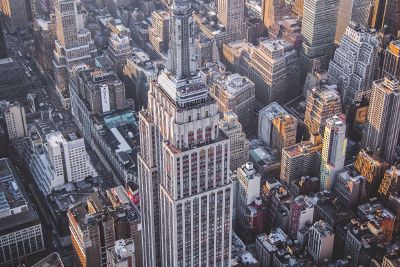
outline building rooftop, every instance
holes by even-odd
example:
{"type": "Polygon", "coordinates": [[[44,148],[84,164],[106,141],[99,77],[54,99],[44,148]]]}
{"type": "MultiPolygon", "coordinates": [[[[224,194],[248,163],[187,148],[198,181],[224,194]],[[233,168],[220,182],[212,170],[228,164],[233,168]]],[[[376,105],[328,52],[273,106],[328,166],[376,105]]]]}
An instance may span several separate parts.
{"type": "Polygon", "coordinates": [[[282,229],[278,228],[273,228],[268,236],[266,233],[257,236],[257,243],[262,244],[263,248],[269,252],[269,253],[278,251],[281,248],[285,245],[287,240],[287,236],[282,229]]]}
{"type": "Polygon", "coordinates": [[[17,230],[22,227],[26,227],[33,225],[40,224],[39,218],[36,212],[26,201],[25,193],[22,187],[22,182],[17,175],[13,165],[9,159],[4,158],[0,160],[0,235],[8,234],[17,230]]]}
{"type": "Polygon", "coordinates": [[[321,220],[315,222],[312,227],[313,228],[322,236],[325,237],[325,236],[329,236],[333,234],[333,231],[332,226],[331,226],[327,223],[321,220]]]}
{"type": "Polygon", "coordinates": [[[270,120],[274,120],[273,119],[280,114],[288,114],[286,110],[276,102],[273,102],[259,111],[259,117],[268,116],[266,117],[270,120]]]}
{"type": "Polygon", "coordinates": [[[32,266],[33,267],[63,267],[64,265],[59,254],[57,252],[53,252],[55,253],[52,253],[37,263],[32,266]]]}
{"type": "Polygon", "coordinates": [[[2,158],[4,159],[0,159],[0,218],[6,217],[19,212],[26,211],[28,208],[26,201],[23,195],[15,178],[14,173],[12,169],[12,163],[8,159],[2,158]]]}

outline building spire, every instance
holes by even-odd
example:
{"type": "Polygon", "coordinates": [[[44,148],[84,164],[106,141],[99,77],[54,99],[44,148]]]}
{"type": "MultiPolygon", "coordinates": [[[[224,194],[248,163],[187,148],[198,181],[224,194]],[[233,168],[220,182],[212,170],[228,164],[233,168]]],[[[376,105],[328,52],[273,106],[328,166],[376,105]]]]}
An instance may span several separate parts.
{"type": "Polygon", "coordinates": [[[174,0],[172,7],[172,16],[170,26],[170,42],[169,46],[167,67],[169,71],[175,75],[177,80],[179,80],[191,77],[196,70],[196,63],[194,43],[194,31],[191,4],[186,0],[174,0]]]}

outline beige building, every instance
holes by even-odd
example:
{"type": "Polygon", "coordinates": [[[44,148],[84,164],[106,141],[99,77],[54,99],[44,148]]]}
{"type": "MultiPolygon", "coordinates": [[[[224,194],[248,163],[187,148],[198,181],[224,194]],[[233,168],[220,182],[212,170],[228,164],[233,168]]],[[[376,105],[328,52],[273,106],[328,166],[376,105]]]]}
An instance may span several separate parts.
{"type": "Polygon", "coordinates": [[[4,118],[7,130],[8,136],[10,141],[20,138],[26,137],[28,133],[27,129],[27,125],[25,115],[25,108],[18,103],[19,102],[10,103],[4,100],[0,102],[0,112],[4,118]]]}
{"type": "Polygon", "coordinates": [[[231,155],[230,162],[230,169],[235,170],[245,163],[249,160],[249,147],[250,143],[242,129],[242,126],[238,120],[237,116],[234,112],[231,111],[224,113],[224,118],[220,121],[219,126],[222,131],[227,135],[230,141],[230,151],[231,155]]]}
{"type": "Polygon", "coordinates": [[[262,18],[264,25],[268,28],[275,24],[277,21],[281,20],[284,14],[285,6],[285,2],[281,0],[263,0],[262,3],[262,11],[261,9],[262,14],[262,18]]]}
{"type": "Polygon", "coordinates": [[[152,12],[152,25],[149,29],[149,40],[152,45],[157,52],[159,53],[166,52],[168,49],[169,35],[169,25],[170,13],[167,11],[157,10],[152,12]]]}
{"type": "Polygon", "coordinates": [[[304,121],[310,133],[318,133],[322,134],[325,124],[326,119],[337,115],[341,114],[341,102],[340,97],[335,87],[331,86],[323,85],[324,86],[314,88],[310,90],[308,94],[306,106],[305,117],[304,121]]]}
{"type": "Polygon", "coordinates": [[[283,40],[267,40],[261,41],[259,46],[255,48],[250,58],[250,63],[249,78],[256,84],[256,99],[260,104],[265,105],[274,102],[283,103],[292,99],[298,94],[298,87],[300,75],[297,53],[290,44],[283,40]]]}
{"type": "Polygon", "coordinates": [[[281,154],[282,149],[289,146],[296,144],[296,138],[297,128],[298,122],[296,118],[291,115],[285,114],[280,114],[274,118],[273,122],[271,144],[272,148],[276,148],[281,154]]]}
{"type": "Polygon", "coordinates": [[[254,118],[255,98],[255,88],[254,83],[247,78],[238,74],[232,74],[228,75],[226,73],[218,79],[214,80],[213,84],[209,88],[211,95],[216,99],[218,106],[219,110],[223,113],[233,110],[237,114],[239,121],[247,132],[252,125],[252,118],[254,118]]]}

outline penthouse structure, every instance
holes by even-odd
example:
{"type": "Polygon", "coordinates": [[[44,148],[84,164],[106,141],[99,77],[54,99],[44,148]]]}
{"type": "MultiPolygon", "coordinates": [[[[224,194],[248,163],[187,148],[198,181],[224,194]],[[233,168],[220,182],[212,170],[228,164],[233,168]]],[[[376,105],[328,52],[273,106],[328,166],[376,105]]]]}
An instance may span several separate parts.
{"type": "Polygon", "coordinates": [[[255,88],[254,83],[247,78],[238,74],[224,74],[218,79],[214,80],[209,90],[212,96],[216,99],[220,112],[223,113],[230,111],[236,112],[239,121],[247,132],[252,128],[252,118],[254,117],[255,99],[255,88]]]}
{"type": "Polygon", "coordinates": [[[347,28],[343,36],[339,47],[335,52],[334,58],[330,61],[329,65],[328,74],[330,83],[340,85],[338,89],[342,92],[343,96],[342,102],[345,107],[349,107],[355,102],[359,102],[364,98],[369,98],[371,92],[370,90],[373,81],[377,74],[378,50],[378,36],[375,31],[371,31],[352,23],[347,28]]]}
{"type": "MultiPolygon", "coordinates": [[[[111,247],[115,249],[115,244],[117,240],[133,238],[133,242],[137,247],[141,247],[141,225],[139,212],[131,201],[123,187],[110,188],[106,191],[98,190],[89,196],[87,203],[80,203],[69,209],[68,214],[70,231],[74,254],[77,262],[83,266],[93,267],[107,265],[107,249],[111,247]]],[[[141,262],[140,254],[132,257],[137,267],[141,262]]]]}
{"type": "Polygon", "coordinates": [[[38,215],[27,199],[26,193],[23,190],[21,182],[14,167],[9,159],[4,158],[0,160],[0,202],[2,203],[0,217],[0,265],[5,266],[9,266],[16,265],[25,261],[32,255],[43,251],[45,248],[41,223],[38,215]]]}
{"type": "Polygon", "coordinates": [[[374,81],[372,91],[366,126],[363,133],[362,140],[363,146],[372,151],[377,151],[377,155],[389,163],[393,163],[395,154],[395,150],[399,135],[400,115],[396,112],[400,107],[400,88],[399,81],[391,78],[385,78],[381,80],[374,81]]]}
{"type": "Polygon", "coordinates": [[[250,143],[242,129],[242,126],[238,119],[237,115],[234,112],[231,111],[224,113],[224,118],[220,121],[219,126],[220,128],[230,140],[230,152],[231,156],[230,161],[230,166],[231,170],[235,170],[243,164],[249,160],[249,151],[250,143]]]}
{"type": "Polygon", "coordinates": [[[336,87],[324,85],[316,87],[310,90],[308,94],[304,121],[308,129],[311,134],[318,133],[323,134],[325,123],[327,119],[337,115],[341,114],[341,102],[340,97],[336,90],[336,87]]]}
{"type": "Polygon", "coordinates": [[[313,136],[310,141],[302,142],[282,149],[281,169],[280,174],[280,179],[287,185],[303,176],[316,176],[319,172],[320,154],[322,147],[320,136],[313,136]]]}
{"type": "Polygon", "coordinates": [[[107,266],[112,267],[117,267],[121,266],[130,267],[136,267],[141,265],[141,262],[136,262],[135,259],[135,249],[136,251],[134,240],[130,238],[126,240],[122,239],[115,241],[114,247],[111,247],[107,249],[107,266]]]}

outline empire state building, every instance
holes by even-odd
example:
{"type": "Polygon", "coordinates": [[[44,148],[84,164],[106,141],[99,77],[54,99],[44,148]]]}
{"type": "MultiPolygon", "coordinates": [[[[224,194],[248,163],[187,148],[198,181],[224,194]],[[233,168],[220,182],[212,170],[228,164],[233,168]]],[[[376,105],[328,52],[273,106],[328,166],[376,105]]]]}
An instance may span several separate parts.
{"type": "Polygon", "coordinates": [[[219,115],[216,101],[209,95],[208,90],[198,73],[194,48],[193,23],[191,6],[189,2],[184,0],[175,0],[172,6],[172,16],[170,26],[170,42],[169,59],[166,70],[159,75],[158,80],[151,84],[148,94],[148,109],[140,112],[139,119],[141,150],[138,159],[143,235],[143,249],[144,267],[162,266],[230,266],[232,217],[232,185],[229,178],[230,146],[229,140],[219,128],[219,115]]]}

